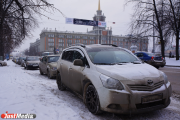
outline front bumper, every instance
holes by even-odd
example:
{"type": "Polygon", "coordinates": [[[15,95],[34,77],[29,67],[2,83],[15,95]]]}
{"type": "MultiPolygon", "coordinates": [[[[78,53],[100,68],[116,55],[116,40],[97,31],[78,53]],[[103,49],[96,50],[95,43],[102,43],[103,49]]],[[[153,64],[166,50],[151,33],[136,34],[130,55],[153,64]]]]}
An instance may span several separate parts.
{"type": "Polygon", "coordinates": [[[50,72],[51,76],[56,77],[57,70],[50,70],[50,72]]]}
{"type": "Polygon", "coordinates": [[[39,68],[39,65],[28,65],[25,67],[32,68],[39,68]]]}
{"type": "Polygon", "coordinates": [[[151,111],[167,107],[170,103],[170,98],[172,91],[171,85],[169,81],[166,85],[164,84],[159,88],[153,91],[135,91],[127,90],[129,91],[121,90],[113,90],[102,87],[97,90],[98,92],[103,94],[97,94],[99,95],[100,103],[101,110],[113,113],[126,114],[131,114],[142,113],[151,111]],[[163,94],[163,99],[159,101],[143,104],[142,103],[142,97],[145,96],[154,95],[157,94],[163,94]]]}

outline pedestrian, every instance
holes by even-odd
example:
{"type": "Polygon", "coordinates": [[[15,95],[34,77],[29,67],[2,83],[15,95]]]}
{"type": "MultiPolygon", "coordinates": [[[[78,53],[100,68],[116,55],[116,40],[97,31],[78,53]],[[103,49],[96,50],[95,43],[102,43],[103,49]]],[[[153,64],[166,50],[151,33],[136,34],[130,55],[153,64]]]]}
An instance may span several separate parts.
{"type": "Polygon", "coordinates": [[[172,54],[170,50],[169,55],[169,57],[170,59],[172,54]]]}

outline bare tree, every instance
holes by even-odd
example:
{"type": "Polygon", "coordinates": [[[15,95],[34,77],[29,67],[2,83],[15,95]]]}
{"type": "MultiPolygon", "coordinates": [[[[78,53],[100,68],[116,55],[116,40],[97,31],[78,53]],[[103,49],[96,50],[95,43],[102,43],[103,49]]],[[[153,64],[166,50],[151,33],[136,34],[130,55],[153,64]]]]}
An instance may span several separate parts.
{"type": "MultiPolygon", "coordinates": [[[[22,42],[26,36],[31,36],[31,30],[38,26],[37,16],[43,16],[48,17],[43,14],[43,12],[53,11],[56,10],[60,12],[61,12],[60,10],[56,9],[53,5],[49,3],[45,0],[0,0],[0,56],[3,56],[4,58],[5,42],[3,38],[5,37],[4,28],[5,24],[11,31],[11,42],[12,40],[14,44],[13,47],[19,46],[22,42]]],[[[47,17],[50,19],[52,18],[47,17]]]]}

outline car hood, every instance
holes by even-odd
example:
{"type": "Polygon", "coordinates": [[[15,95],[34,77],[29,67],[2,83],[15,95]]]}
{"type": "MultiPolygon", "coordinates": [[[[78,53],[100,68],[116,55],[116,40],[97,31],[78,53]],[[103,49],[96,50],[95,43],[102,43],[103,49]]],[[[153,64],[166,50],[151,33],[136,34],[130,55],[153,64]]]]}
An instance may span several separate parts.
{"type": "Polygon", "coordinates": [[[52,67],[57,67],[57,62],[50,62],[52,63],[47,63],[52,67]]]}
{"type": "Polygon", "coordinates": [[[27,61],[27,63],[38,63],[39,65],[40,61],[27,61]]]}
{"type": "Polygon", "coordinates": [[[130,64],[118,65],[97,65],[96,67],[97,71],[109,77],[119,80],[124,83],[127,84],[141,84],[146,85],[148,79],[155,81],[154,82],[154,83],[158,82],[162,80],[162,77],[159,71],[154,67],[150,65],[146,64],[134,64],[128,63],[130,64]]]}

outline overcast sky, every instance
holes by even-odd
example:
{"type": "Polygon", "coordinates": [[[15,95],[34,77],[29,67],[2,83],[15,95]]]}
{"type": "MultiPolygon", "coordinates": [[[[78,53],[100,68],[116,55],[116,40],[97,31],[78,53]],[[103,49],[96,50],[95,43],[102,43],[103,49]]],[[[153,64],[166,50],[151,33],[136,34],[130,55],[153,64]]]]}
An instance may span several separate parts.
{"type": "MultiPolygon", "coordinates": [[[[133,5],[124,6],[125,2],[125,0],[101,0],[101,8],[102,12],[106,17],[107,27],[112,27],[113,35],[124,35],[128,34],[129,25],[132,13],[133,13],[132,6],[133,5]],[[113,25],[112,22],[116,22],[113,25]]],[[[54,21],[44,17],[39,18],[39,27],[34,29],[32,32],[33,36],[30,38],[26,38],[20,47],[16,48],[20,51],[27,49],[30,45],[30,43],[35,42],[37,38],[40,38],[39,34],[41,33],[42,29],[46,28],[50,29],[55,30],[64,31],[85,32],[87,32],[87,29],[92,31],[92,27],[87,26],[77,25],[65,24],[65,18],[58,12],[51,12],[50,14],[48,13],[44,13],[44,14],[53,19],[57,20],[58,21],[54,21]]],[[[95,15],[98,8],[98,1],[100,0],[47,0],[49,3],[54,4],[55,7],[62,11],[65,16],[69,18],[75,18],[92,20],[94,15],[95,15]]]]}

